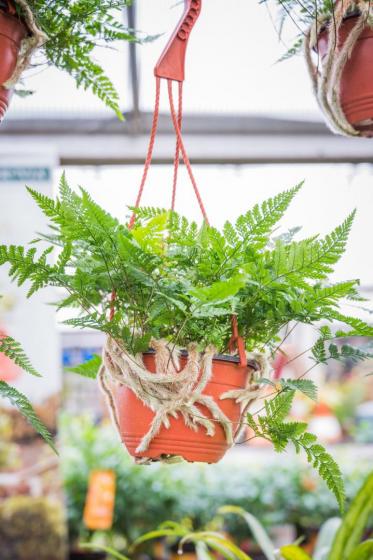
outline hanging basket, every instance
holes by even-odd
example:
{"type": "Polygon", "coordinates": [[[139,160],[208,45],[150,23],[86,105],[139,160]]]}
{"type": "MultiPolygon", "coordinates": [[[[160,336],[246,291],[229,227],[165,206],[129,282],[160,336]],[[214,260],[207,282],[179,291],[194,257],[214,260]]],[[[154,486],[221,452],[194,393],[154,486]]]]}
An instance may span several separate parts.
{"type": "Polygon", "coordinates": [[[322,110],[328,124],[333,131],[346,136],[356,136],[373,137],[373,76],[372,72],[373,62],[373,30],[369,3],[363,0],[353,4],[359,8],[351,13],[352,2],[346,1],[336,3],[333,20],[315,22],[305,40],[306,59],[314,88],[315,95],[322,110]],[[312,51],[317,53],[317,60],[312,51]]]}
{"type": "MultiPolygon", "coordinates": [[[[192,341],[186,352],[179,349],[171,342],[152,339],[151,344],[152,352],[133,356],[122,341],[108,337],[103,352],[102,365],[98,377],[101,388],[105,395],[114,422],[122,440],[131,456],[139,463],[144,464],[154,461],[172,462],[179,459],[212,463],[219,461],[233,444],[241,432],[247,410],[263,391],[260,379],[268,375],[269,369],[267,357],[261,353],[246,354],[244,341],[239,334],[237,317],[232,315],[232,336],[227,347],[231,355],[217,356],[214,347],[208,346],[202,354],[197,349],[199,345],[192,341]]],[[[155,106],[148,150],[135,208],[139,207],[152,158],[159,117],[161,81],[166,79],[172,121],[175,130],[176,140],[171,206],[174,211],[180,154],[184,162],[205,223],[209,223],[182,137],[182,105],[185,51],[190,32],[200,12],[202,0],[185,0],[185,13],[155,68],[156,83],[155,106]],[[178,102],[176,110],[173,94],[173,83],[178,82],[178,102]]],[[[114,318],[116,294],[113,290],[110,319],[114,318]]],[[[131,230],[137,218],[135,209],[128,225],[131,230]]]]}
{"type": "MultiPolygon", "coordinates": [[[[138,451],[139,446],[154,420],[155,413],[140,400],[129,388],[122,386],[116,390],[115,399],[121,439],[129,453],[138,462],[158,461],[164,459],[175,457],[180,457],[189,462],[197,462],[216,463],[222,458],[233,443],[228,441],[223,426],[215,421],[210,410],[205,405],[196,404],[201,413],[214,423],[214,432],[211,436],[202,425],[196,429],[186,424],[182,414],[170,418],[168,427],[163,425],[146,450],[138,451]]],[[[242,407],[234,398],[221,398],[230,391],[245,390],[258,366],[254,361],[247,366],[240,365],[238,357],[218,355],[212,359],[212,374],[203,391],[203,395],[207,395],[211,397],[231,424],[233,436],[239,431],[242,407]]],[[[156,372],[155,357],[154,353],[143,354],[143,361],[149,371],[156,372]]],[[[180,360],[181,367],[185,367],[187,358],[183,355],[180,360]]]]}
{"type": "Polygon", "coordinates": [[[0,0],[0,122],[2,121],[8,108],[14,88],[21,78],[22,74],[29,66],[33,54],[48,38],[37,25],[33,13],[28,4],[27,0],[0,0]],[[22,11],[22,18],[18,13],[22,11]]]}
{"type": "Polygon", "coordinates": [[[0,6],[0,123],[4,117],[9,105],[13,89],[4,86],[12,76],[16,68],[19,54],[21,48],[22,42],[26,37],[28,33],[26,26],[16,15],[15,5],[9,1],[2,4],[7,4],[6,8],[0,6]]]}
{"type": "MultiPolygon", "coordinates": [[[[366,24],[361,31],[350,56],[346,61],[340,80],[340,101],[343,112],[347,120],[360,135],[369,137],[373,136],[373,75],[372,71],[373,65],[373,28],[366,24]]],[[[339,48],[342,48],[358,23],[358,16],[353,16],[344,19],[339,31],[339,48]]],[[[328,52],[328,32],[326,29],[319,34],[317,46],[319,54],[323,60],[328,52]]]]}

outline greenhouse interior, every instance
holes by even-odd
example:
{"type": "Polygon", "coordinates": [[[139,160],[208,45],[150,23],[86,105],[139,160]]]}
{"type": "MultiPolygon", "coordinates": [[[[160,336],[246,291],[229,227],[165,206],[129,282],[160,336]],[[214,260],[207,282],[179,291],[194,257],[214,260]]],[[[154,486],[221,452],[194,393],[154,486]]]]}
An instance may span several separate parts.
{"type": "Polygon", "coordinates": [[[369,247],[373,232],[373,5],[367,0],[0,0],[0,560],[248,560],[373,560],[373,252],[369,247]]]}

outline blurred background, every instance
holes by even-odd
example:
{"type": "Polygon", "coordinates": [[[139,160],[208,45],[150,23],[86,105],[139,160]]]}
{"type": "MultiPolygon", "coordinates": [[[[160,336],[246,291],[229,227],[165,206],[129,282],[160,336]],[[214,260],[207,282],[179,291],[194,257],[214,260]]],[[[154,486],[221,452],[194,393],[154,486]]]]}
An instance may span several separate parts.
{"type": "MultiPolygon", "coordinates": [[[[59,560],[75,549],[74,558],[90,558],[77,551],[79,541],[110,543],[118,549],[165,520],[187,520],[199,529],[211,520],[220,505],[238,504],[260,518],[279,547],[303,535],[305,548],[311,552],[317,530],[326,519],[339,513],[333,496],[299,457],[289,452],[279,457],[264,442],[243,442],[230,451],[219,465],[154,465],[145,468],[131,464],[105,414],[101,397],[94,383],[63,371],[101,352],[102,337],[90,331],[73,332],[56,322],[53,308],[43,305],[56,297],[50,291],[29,302],[5,276],[0,276],[0,329],[20,340],[35,366],[46,376],[41,380],[26,376],[0,354],[0,378],[11,382],[32,399],[39,415],[53,432],[58,432],[60,456],[56,459],[15,410],[0,402],[0,559],[59,560]],[[83,515],[91,472],[96,470],[116,473],[115,508],[110,528],[88,527],[83,515]]],[[[283,222],[284,230],[300,225],[304,236],[331,231],[355,207],[357,215],[345,257],[339,264],[333,279],[361,278],[361,294],[371,300],[373,289],[372,213],[373,203],[373,153],[371,140],[335,137],[322,122],[301,57],[276,63],[287,47],[279,42],[274,27],[276,14],[255,2],[247,0],[207,0],[189,45],[186,70],[183,130],[186,144],[210,219],[217,226],[258,202],[304,180],[304,186],[283,222]]],[[[104,207],[124,220],[134,202],[141,177],[154,103],[153,67],[184,7],[174,0],[138,0],[123,14],[131,27],[158,38],[152,42],[97,49],[95,55],[119,91],[125,119],[123,123],[91,93],[78,89],[72,79],[55,69],[36,66],[27,72],[25,87],[35,92],[30,97],[16,97],[0,130],[0,241],[7,243],[24,243],[45,226],[41,214],[29,203],[25,183],[47,194],[55,191],[63,170],[72,186],[82,185],[104,207]]],[[[373,375],[373,362],[357,366],[348,361],[314,369],[312,378],[319,384],[319,404],[298,396],[293,416],[310,422],[310,431],[316,433],[338,460],[345,475],[348,500],[354,495],[373,462],[373,375]]],[[[143,204],[169,207],[175,142],[164,89],[159,132],[143,204]]],[[[199,220],[198,209],[185,169],[181,168],[176,210],[199,220]]],[[[262,558],[245,524],[234,522],[226,529],[253,558],[262,558]]],[[[287,339],[287,353],[298,355],[314,335],[299,327],[287,339]]],[[[177,552],[159,542],[145,553],[154,558],[170,558],[177,552]]],[[[307,354],[303,362],[278,373],[292,378],[307,368],[307,354]]],[[[369,301],[354,312],[371,323],[373,308],[369,301]]]]}

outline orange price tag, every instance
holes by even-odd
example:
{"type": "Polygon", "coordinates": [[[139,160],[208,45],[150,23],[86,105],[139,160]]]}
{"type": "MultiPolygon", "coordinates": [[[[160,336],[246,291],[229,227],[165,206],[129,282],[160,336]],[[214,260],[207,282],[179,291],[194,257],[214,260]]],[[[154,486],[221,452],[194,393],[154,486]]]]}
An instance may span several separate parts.
{"type": "Polygon", "coordinates": [[[107,530],[112,527],[114,510],[116,478],[114,472],[110,470],[101,471],[97,470],[90,473],[88,489],[84,511],[83,519],[87,528],[93,530],[107,530]]]}

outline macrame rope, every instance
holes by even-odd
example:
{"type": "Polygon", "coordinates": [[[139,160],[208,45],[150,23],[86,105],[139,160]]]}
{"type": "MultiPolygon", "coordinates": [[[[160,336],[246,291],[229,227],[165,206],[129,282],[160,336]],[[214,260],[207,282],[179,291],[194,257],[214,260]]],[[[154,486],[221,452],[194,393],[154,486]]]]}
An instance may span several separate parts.
{"type": "Polygon", "coordinates": [[[345,66],[367,22],[370,11],[370,4],[363,0],[345,0],[336,4],[333,20],[318,18],[312,25],[306,34],[304,42],[304,51],[306,64],[316,99],[326,118],[327,123],[332,131],[347,136],[356,136],[360,134],[348,121],[341,105],[341,93],[340,89],[341,79],[345,66]],[[312,52],[317,45],[318,37],[320,30],[323,26],[327,26],[328,40],[327,52],[319,68],[315,65],[312,52]],[[340,47],[340,31],[346,15],[352,6],[357,7],[360,12],[342,47],[340,47]]]}
{"type": "Polygon", "coordinates": [[[212,376],[212,367],[215,350],[213,346],[208,346],[202,357],[198,351],[196,344],[189,344],[187,361],[184,368],[180,370],[179,350],[170,348],[164,340],[151,340],[151,346],[155,352],[156,373],[148,371],[143,362],[141,355],[132,356],[115,340],[108,336],[102,355],[103,363],[98,376],[100,386],[105,396],[114,423],[120,435],[120,427],[113,392],[113,384],[126,386],[147,406],[155,413],[148,431],[143,437],[135,452],[145,453],[162,427],[169,428],[171,418],[182,416],[186,426],[197,432],[202,426],[208,436],[214,436],[217,423],[223,428],[227,444],[231,446],[234,442],[234,435],[238,436],[244,423],[244,416],[252,402],[258,398],[262,391],[259,380],[268,374],[269,367],[267,357],[258,353],[249,354],[249,358],[257,361],[259,369],[253,376],[248,375],[247,388],[225,392],[220,399],[233,399],[241,405],[242,412],[240,421],[235,430],[233,424],[212,397],[203,393],[212,376]],[[210,417],[206,416],[200,408],[201,405],[209,411],[210,417]]]}
{"type": "Polygon", "coordinates": [[[29,31],[29,35],[22,40],[16,66],[13,73],[7,81],[2,86],[8,89],[12,89],[17,84],[21,77],[23,72],[29,67],[33,53],[39,48],[48,40],[48,36],[38,27],[33,13],[26,0],[16,0],[16,4],[22,9],[22,17],[29,31]]]}

